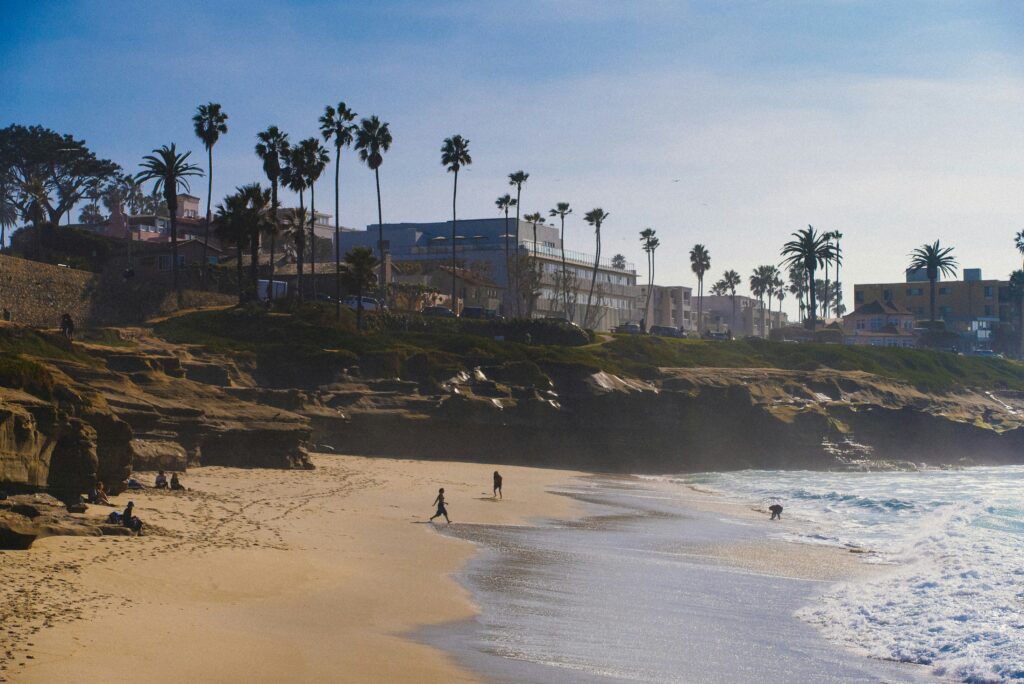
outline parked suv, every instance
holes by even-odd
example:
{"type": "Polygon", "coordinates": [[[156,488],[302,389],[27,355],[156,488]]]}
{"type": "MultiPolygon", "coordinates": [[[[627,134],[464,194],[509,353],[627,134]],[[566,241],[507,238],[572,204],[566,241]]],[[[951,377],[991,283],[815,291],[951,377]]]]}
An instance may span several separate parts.
{"type": "Polygon", "coordinates": [[[649,333],[652,335],[677,338],[681,338],[685,336],[679,329],[669,326],[653,326],[649,329],[649,333]]]}
{"type": "Polygon", "coordinates": [[[449,308],[441,306],[427,306],[422,309],[421,314],[426,317],[456,318],[456,314],[449,308]]]}

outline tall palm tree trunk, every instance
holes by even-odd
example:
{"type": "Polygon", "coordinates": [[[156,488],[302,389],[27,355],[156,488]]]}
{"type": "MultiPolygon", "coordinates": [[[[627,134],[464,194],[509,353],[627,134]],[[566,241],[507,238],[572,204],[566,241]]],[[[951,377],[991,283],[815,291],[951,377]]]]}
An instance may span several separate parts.
{"type": "Polygon", "coordinates": [[[591,309],[593,297],[596,285],[596,280],[599,266],[601,243],[599,229],[596,235],[596,248],[594,268],[592,275],[592,280],[590,289],[588,294],[587,307],[585,317],[585,324],[596,325],[596,321],[591,319],[591,309]]]}
{"type": "Polygon", "coordinates": [[[935,287],[936,283],[936,279],[932,278],[930,281],[930,320],[933,324],[936,319],[935,315],[936,303],[936,291],[935,287]]]}
{"type": "Polygon", "coordinates": [[[212,185],[213,172],[212,167],[212,146],[208,148],[208,165],[209,175],[208,180],[207,209],[204,221],[204,239],[202,253],[202,264],[201,275],[202,283],[205,290],[208,269],[207,260],[207,247],[209,239],[209,231],[211,215],[212,185]]]}
{"type": "Polygon", "coordinates": [[[243,241],[242,236],[236,235],[235,243],[236,251],[236,274],[237,286],[238,304],[241,306],[244,302],[244,285],[242,261],[243,251],[243,241]]]}
{"type": "Polygon", "coordinates": [[[456,246],[457,224],[456,208],[457,188],[458,170],[454,170],[453,195],[453,202],[452,206],[453,212],[452,239],[451,245],[452,249],[452,262],[451,264],[452,272],[451,301],[452,305],[452,311],[458,316],[457,295],[456,262],[456,246]]]}
{"type": "Polygon", "coordinates": [[[510,256],[510,248],[508,227],[509,215],[508,207],[506,205],[505,210],[505,227],[504,234],[505,250],[506,272],[506,302],[513,291],[512,286],[512,274],[510,256]]]}
{"type": "Polygon", "coordinates": [[[272,181],[272,194],[271,217],[274,229],[271,235],[268,288],[267,296],[269,301],[273,301],[274,297],[274,281],[276,237],[279,232],[278,216],[277,212],[278,204],[278,184],[276,178],[272,181]]]}
{"type": "Polygon", "coordinates": [[[259,232],[258,223],[252,227],[250,238],[250,249],[251,257],[250,270],[251,290],[253,298],[258,298],[259,262],[259,232]]]}
{"type": "Polygon", "coordinates": [[[702,333],[703,323],[703,275],[698,276],[698,313],[697,330],[699,336],[702,333]]]}
{"type": "Polygon", "coordinates": [[[834,304],[835,316],[840,316],[839,307],[842,301],[842,291],[840,277],[840,262],[841,258],[840,247],[840,241],[837,237],[836,242],[836,255],[835,278],[837,288],[835,306],[834,304]]]}
{"type": "Polygon", "coordinates": [[[310,271],[312,286],[313,297],[316,301],[317,289],[316,276],[315,272],[316,254],[315,215],[315,183],[311,181],[310,186],[311,199],[310,220],[310,244],[309,248],[310,252],[310,271]]]}
{"type": "Polygon", "coordinates": [[[380,253],[380,288],[382,296],[386,294],[386,284],[385,279],[386,275],[385,268],[385,258],[383,244],[383,229],[382,218],[381,197],[379,179],[379,168],[374,169],[375,176],[378,212],[378,249],[380,253]]]}
{"type": "Polygon", "coordinates": [[[561,228],[560,243],[561,251],[562,273],[563,304],[564,312],[566,319],[572,322],[572,317],[570,314],[568,300],[569,296],[568,287],[568,282],[567,265],[565,253],[564,226],[565,215],[561,214],[561,228]]]}
{"type": "Polygon", "coordinates": [[[339,197],[339,180],[341,149],[339,144],[336,149],[335,198],[335,226],[334,239],[336,270],[335,279],[336,320],[340,321],[341,313],[341,300],[340,296],[341,290],[340,249],[340,230],[339,197]]]}
{"type": "Polygon", "coordinates": [[[177,224],[176,213],[177,205],[176,196],[169,192],[165,192],[165,199],[168,205],[171,234],[172,260],[172,283],[176,296],[177,306],[180,308],[182,304],[182,293],[180,285],[178,269],[178,255],[177,224]]]}
{"type": "Polygon", "coordinates": [[[807,268],[808,291],[809,297],[809,305],[808,309],[810,317],[810,329],[812,333],[816,330],[817,308],[815,285],[815,268],[807,268]]]}
{"type": "Polygon", "coordinates": [[[516,316],[521,317],[521,299],[519,272],[519,232],[520,210],[521,186],[517,185],[516,222],[515,226],[514,239],[515,257],[514,261],[515,285],[516,316]]]}
{"type": "MultiPolygon", "coordinates": [[[[305,253],[305,240],[303,236],[305,227],[300,225],[298,232],[299,242],[295,245],[296,251],[297,285],[299,298],[304,300],[303,276],[305,253]]],[[[300,213],[303,214],[304,206],[304,193],[299,192],[300,208],[300,213]]]]}

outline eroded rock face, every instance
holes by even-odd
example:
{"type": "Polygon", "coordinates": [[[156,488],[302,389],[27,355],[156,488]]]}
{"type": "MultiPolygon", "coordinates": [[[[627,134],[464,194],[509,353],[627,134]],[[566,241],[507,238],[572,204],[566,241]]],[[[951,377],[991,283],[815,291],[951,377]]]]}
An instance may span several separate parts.
{"type": "Polygon", "coordinates": [[[131,531],[126,527],[108,524],[99,519],[72,514],[63,503],[50,495],[34,494],[10,496],[6,499],[0,499],[0,550],[21,550],[29,548],[36,539],[49,536],[79,536],[130,535],[131,531]]]}

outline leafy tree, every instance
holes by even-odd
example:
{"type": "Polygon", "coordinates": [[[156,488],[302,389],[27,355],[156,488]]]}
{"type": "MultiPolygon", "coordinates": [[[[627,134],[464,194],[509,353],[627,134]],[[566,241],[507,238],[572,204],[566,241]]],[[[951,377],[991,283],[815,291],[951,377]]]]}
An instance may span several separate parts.
{"type": "Polygon", "coordinates": [[[1010,277],[1010,286],[1009,290],[1011,298],[1017,305],[1017,324],[1018,346],[1018,358],[1024,359],[1024,270],[1015,270],[1010,277]]]}
{"type": "MultiPolygon", "coordinates": [[[[246,236],[249,240],[250,258],[250,273],[251,289],[254,294],[258,292],[259,268],[259,250],[260,236],[268,229],[271,221],[269,211],[272,204],[272,194],[269,188],[264,189],[257,182],[243,186],[239,190],[245,201],[246,236]]],[[[273,287],[268,284],[268,292],[273,287]]]]}
{"type": "Polygon", "coordinates": [[[290,152],[290,144],[288,140],[288,134],[281,131],[275,126],[271,126],[257,134],[257,143],[255,147],[255,152],[262,162],[264,172],[271,185],[271,196],[270,221],[266,227],[266,232],[270,239],[270,255],[268,295],[268,299],[273,299],[273,280],[274,276],[276,239],[280,232],[278,190],[280,180],[282,176],[282,167],[290,152]]]}
{"type": "Polygon", "coordinates": [[[102,213],[99,206],[96,202],[90,202],[81,209],[79,217],[79,223],[86,224],[95,225],[103,222],[105,218],[102,213]]]}
{"type": "Polygon", "coordinates": [[[603,222],[608,218],[609,213],[600,208],[594,208],[585,214],[584,220],[594,228],[595,236],[595,258],[591,282],[591,286],[588,295],[587,304],[585,314],[585,319],[590,322],[594,321],[592,313],[592,301],[596,286],[597,275],[600,263],[601,241],[601,229],[603,222]]]}
{"type": "Polygon", "coordinates": [[[517,200],[511,197],[507,192],[504,196],[499,196],[495,202],[499,212],[504,212],[505,224],[504,238],[506,269],[506,294],[512,294],[512,266],[510,257],[509,238],[509,229],[508,224],[510,207],[518,205],[517,200]]]}
{"type": "Polygon", "coordinates": [[[455,135],[444,140],[441,150],[441,164],[446,167],[447,171],[453,174],[453,200],[452,204],[453,218],[451,246],[452,254],[452,282],[451,293],[452,308],[457,314],[456,256],[457,218],[456,206],[458,174],[461,168],[472,164],[472,159],[469,153],[469,140],[464,138],[460,135],[455,135]]]}
{"type": "MultiPolygon", "coordinates": [[[[375,114],[370,117],[361,119],[359,127],[356,131],[354,148],[359,152],[360,159],[375,173],[378,214],[378,248],[380,259],[384,260],[383,237],[383,229],[379,175],[379,169],[383,162],[383,154],[389,150],[393,141],[388,122],[382,122],[375,114]]],[[[381,269],[381,285],[383,290],[384,269],[381,269]]]]}
{"type": "Polygon", "coordinates": [[[357,115],[342,101],[335,107],[328,105],[320,119],[320,129],[325,141],[334,140],[335,150],[335,222],[334,253],[336,269],[336,318],[340,321],[341,313],[341,276],[339,180],[341,153],[343,148],[353,143],[356,126],[352,123],[357,115]]]}
{"type": "Polygon", "coordinates": [[[943,274],[950,277],[955,276],[957,268],[957,261],[952,255],[953,247],[940,247],[940,240],[932,244],[925,244],[910,253],[911,260],[909,265],[911,269],[924,269],[930,283],[930,322],[935,323],[936,283],[943,274]]]}
{"type": "Polygon", "coordinates": [[[703,320],[703,281],[705,273],[709,270],[711,265],[709,252],[705,246],[701,244],[696,244],[690,251],[690,258],[691,270],[696,274],[698,281],[698,333],[702,332],[703,320]]]}
{"type": "Polygon", "coordinates": [[[144,194],[141,186],[129,175],[118,174],[117,176],[106,183],[101,189],[99,197],[104,206],[111,215],[118,211],[122,211],[129,215],[136,215],[144,212],[144,194]]]}
{"type": "Polygon", "coordinates": [[[565,253],[565,217],[573,212],[568,202],[558,202],[554,209],[549,210],[549,216],[553,218],[558,217],[561,223],[560,234],[562,273],[561,283],[563,287],[562,291],[563,295],[563,308],[568,321],[572,323],[572,317],[569,310],[569,291],[565,288],[569,283],[569,277],[565,253]]]}
{"type": "Polygon", "coordinates": [[[342,266],[342,281],[347,291],[351,292],[355,295],[357,302],[356,312],[357,316],[357,328],[362,330],[363,306],[362,300],[364,292],[372,288],[376,281],[375,270],[378,266],[379,262],[370,248],[358,247],[346,254],[342,266]]]}
{"type": "Polygon", "coordinates": [[[211,102],[199,105],[193,118],[194,133],[202,142],[208,154],[208,180],[207,209],[204,218],[204,241],[202,253],[202,277],[205,284],[207,270],[207,250],[208,246],[211,211],[213,168],[212,150],[222,134],[226,134],[228,130],[226,122],[228,118],[227,114],[223,112],[220,104],[211,102]]]}
{"type": "MultiPolygon", "coordinates": [[[[812,284],[817,269],[824,265],[825,261],[833,258],[834,248],[827,234],[820,234],[809,224],[807,229],[802,229],[792,234],[794,239],[784,244],[781,254],[784,258],[783,264],[788,267],[801,265],[807,273],[808,282],[812,284]]],[[[815,290],[810,287],[810,328],[812,332],[816,327],[817,315],[815,290]]]]}
{"type": "Polygon", "coordinates": [[[803,266],[798,264],[789,267],[788,271],[789,293],[794,295],[798,301],[799,313],[802,322],[805,310],[805,301],[808,291],[807,272],[803,266]]]}
{"type": "Polygon", "coordinates": [[[20,214],[26,214],[30,204],[40,211],[40,223],[45,218],[53,226],[58,226],[62,217],[66,214],[83,198],[97,196],[101,187],[121,170],[113,161],[98,158],[83,142],[40,126],[27,127],[13,124],[0,130],[0,173],[13,188],[10,197],[20,214]]]}
{"type": "Polygon", "coordinates": [[[180,190],[189,191],[188,177],[202,177],[203,173],[200,168],[188,162],[191,152],[178,153],[173,142],[169,147],[165,145],[158,149],[153,150],[153,154],[145,156],[140,165],[144,169],[134,177],[138,183],[154,180],[154,191],[162,190],[168,208],[171,234],[172,256],[172,277],[178,305],[181,306],[181,295],[177,249],[177,195],[180,190]]]}

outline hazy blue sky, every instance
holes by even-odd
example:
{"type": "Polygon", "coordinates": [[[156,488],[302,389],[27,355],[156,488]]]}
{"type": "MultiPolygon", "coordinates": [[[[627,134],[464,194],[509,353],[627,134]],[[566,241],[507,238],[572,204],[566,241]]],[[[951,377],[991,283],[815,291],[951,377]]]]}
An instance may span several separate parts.
{"type": "MultiPolygon", "coordinates": [[[[237,185],[263,177],[253,150],[255,132],[275,123],[296,139],[313,135],[325,104],[344,100],[361,115],[377,114],[391,123],[395,142],[381,169],[384,221],[444,220],[450,217],[451,178],[438,163],[441,140],[457,132],[470,139],[474,164],[460,176],[460,215],[497,216],[492,201],[507,190],[506,173],[522,168],[531,174],[523,198],[523,212],[549,209],[559,200],[573,203],[567,232],[573,248],[591,252],[592,234],[580,215],[598,205],[611,213],[604,230],[604,250],[643,264],[637,233],[647,225],[659,230],[658,283],[694,284],[686,253],[695,242],[708,245],[715,277],[728,267],[747,275],[756,264],[778,261],[779,246],[791,232],[808,224],[845,233],[845,283],[900,279],[911,248],[937,238],[955,246],[961,263],[1003,277],[1020,262],[1012,247],[1013,232],[1024,227],[1024,3],[957,0],[878,2],[831,0],[756,2],[525,0],[514,2],[169,2],[0,0],[0,122],[38,123],[84,138],[99,153],[135,171],[138,159],[160,144],[175,142],[206,163],[189,121],[197,103],[219,101],[230,116],[228,134],[215,148],[215,201],[237,185]]],[[[359,228],[376,219],[372,174],[351,153],[342,163],[342,223],[359,228]]],[[[318,186],[318,205],[333,204],[333,168],[318,186]]]]}

